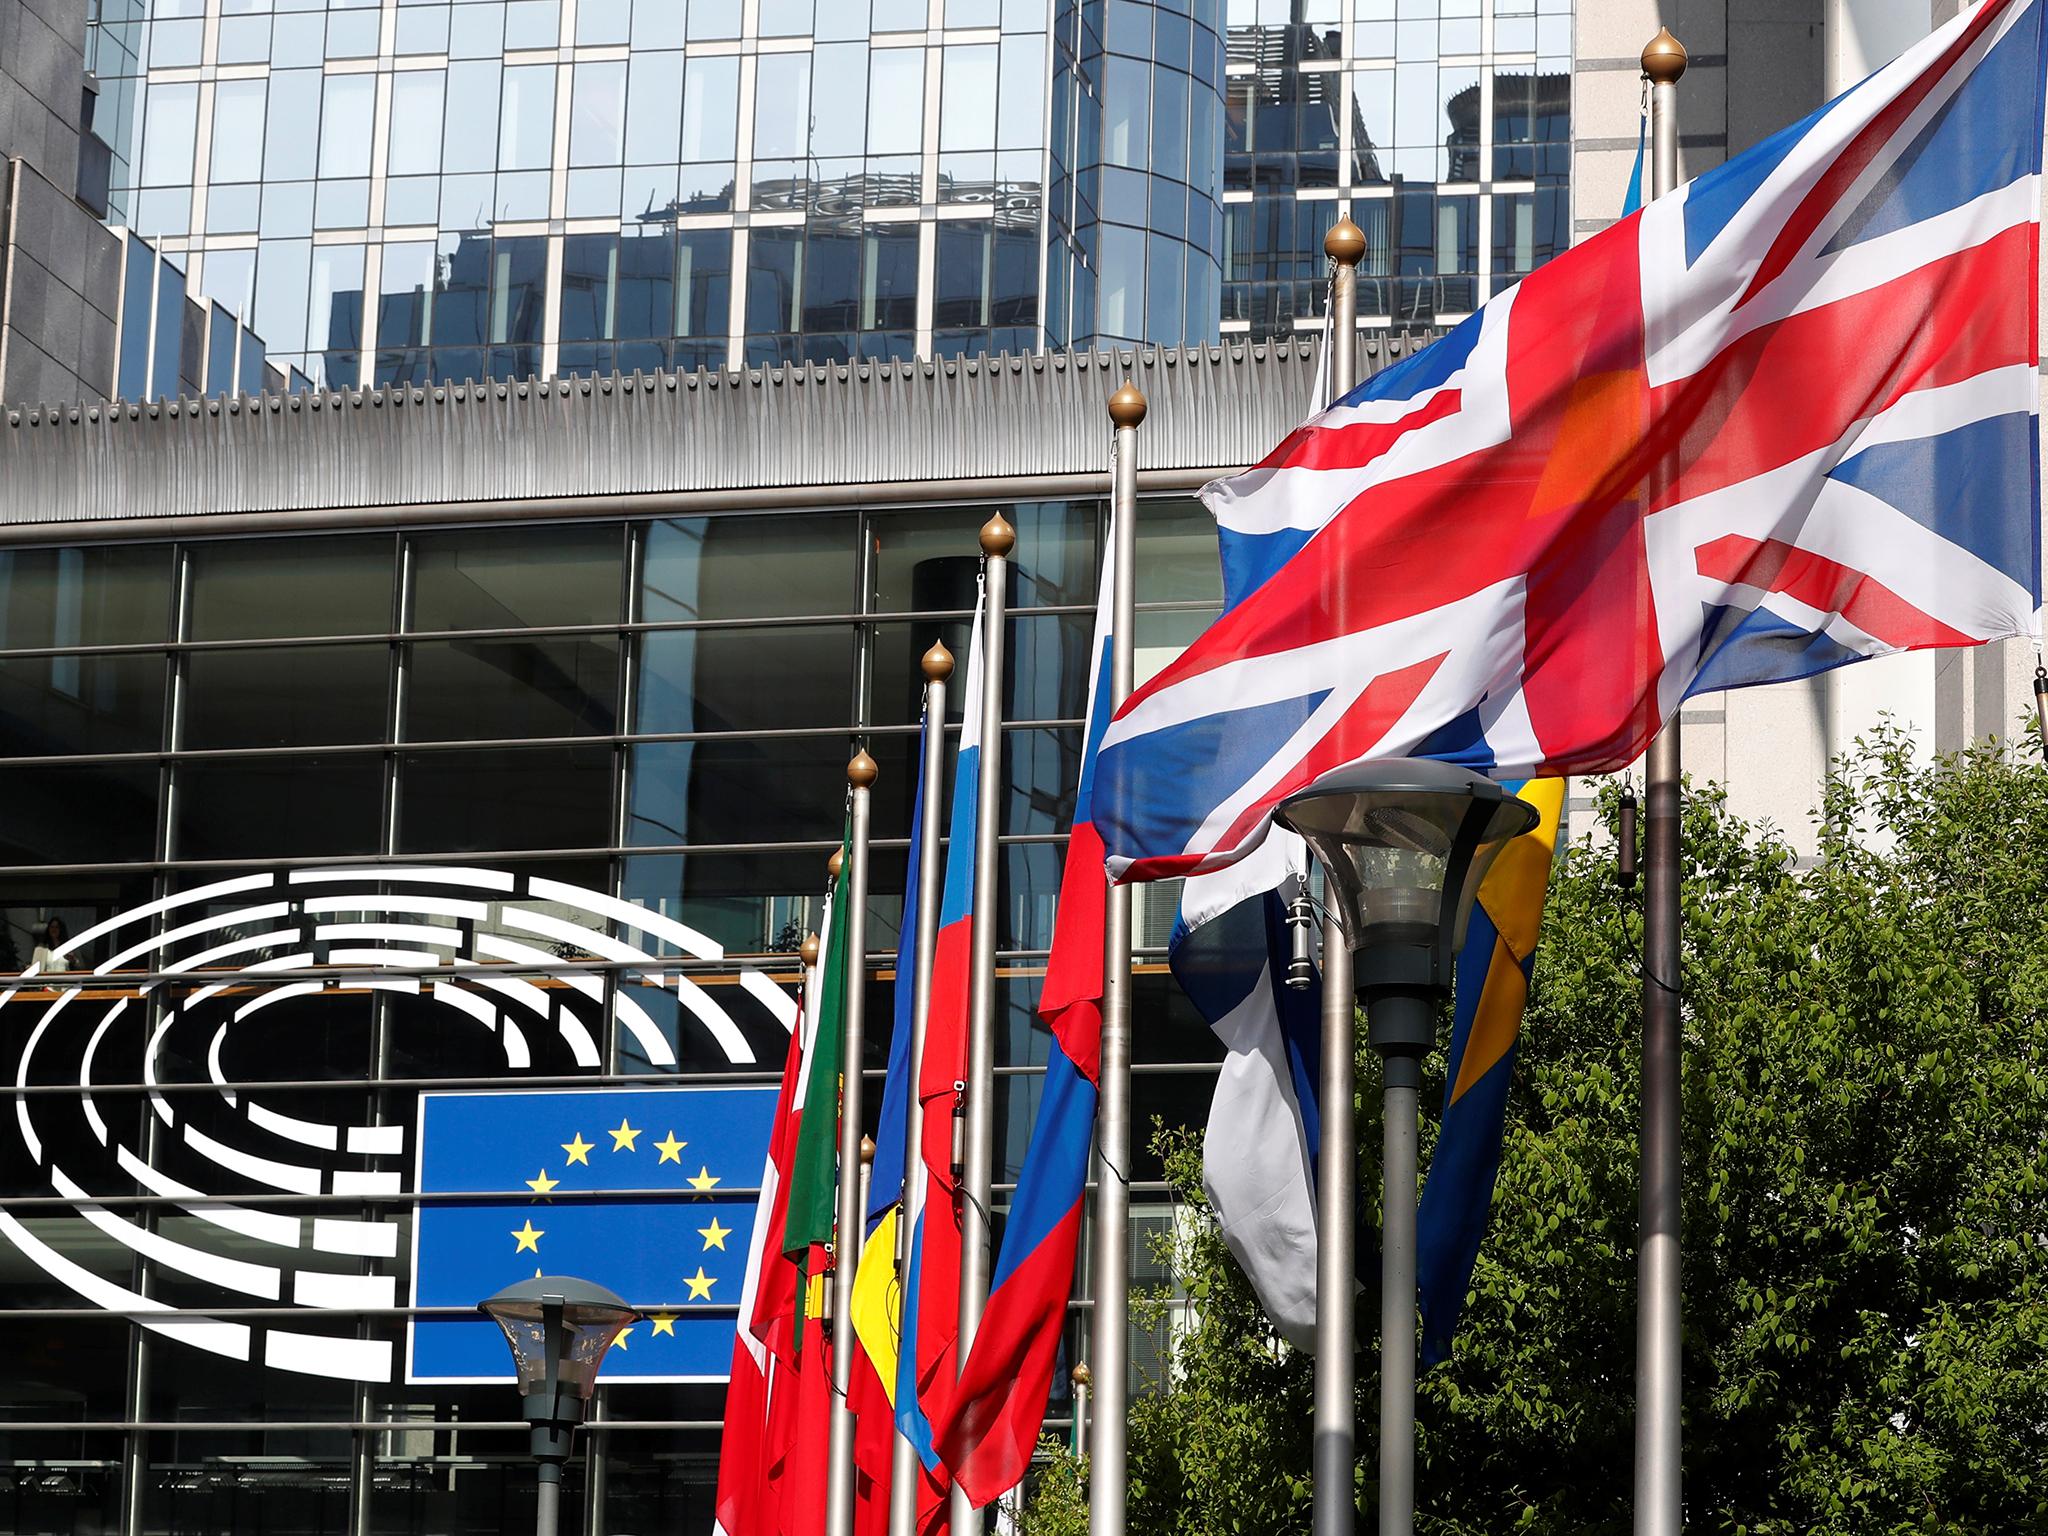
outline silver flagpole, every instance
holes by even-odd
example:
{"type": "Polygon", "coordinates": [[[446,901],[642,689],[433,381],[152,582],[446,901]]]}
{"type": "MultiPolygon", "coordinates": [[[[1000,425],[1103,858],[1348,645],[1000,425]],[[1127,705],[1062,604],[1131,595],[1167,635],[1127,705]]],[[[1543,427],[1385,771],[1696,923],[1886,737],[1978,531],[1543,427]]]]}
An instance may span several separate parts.
{"type": "MultiPolygon", "coordinates": [[[[994,1055],[999,815],[1004,793],[1001,705],[1004,673],[1008,557],[1015,543],[1015,530],[999,511],[983,525],[979,537],[984,556],[986,612],[983,640],[983,698],[965,703],[980,710],[981,736],[973,895],[968,1072],[965,1095],[962,1236],[957,1362],[966,1361],[986,1304],[992,1259],[991,1202],[993,1177],[994,1055]]],[[[980,1518],[956,1483],[950,1500],[951,1536],[965,1536],[980,1529],[980,1518]]]]}
{"type": "MultiPolygon", "coordinates": [[[[1107,897],[1093,1244],[1090,1376],[1096,1397],[1090,1446],[1090,1536],[1124,1536],[1127,1504],[1129,1225],[1131,1002],[1131,893],[1128,886],[1111,886],[1107,897]]],[[[1147,399],[1128,380],[1109,398],[1108,409],[1115,431],[1111,534],[1114,552],[1112,610],[1111,705],[1120,706],[1133,690],[1137,430],[1147,414],[1147,399]]]]}
{"type": "MultiPolygon", "coordinates": [[[[929,1009],[940,900],[944,740],[947,688],[955,660],[943,643],[935,642],[921,660],[925,684],[922,778],[924,798],[920,828],[920,864],[911,874],[918,894],[911,1046],[909,1054],[910,1092],[907,1106],[904,1173],[905,1197],[900,1211],[897,1248],[899,1288],[906,1277],[912,1213],[920,1207],[923,1186],[922,1107],[918,1087],[929,1009]]],[[[917,1497],[922,1468],[916,1448],[898,1431],[893,1442],[889,1536],[916,1536],[917,1497]]],[[[902,1309],[898,1299],[899,1339],[902,1309]]]]}
{"type": "MultiPolygon", "coordinates": [[[[1682,1529],[1680,1288],[1681,1096],[1680,976],[1681,724],[1675,713],[1651,745],[1647,760],[1643,988],[1634,1529],[1638,1536],[1678,1536],[1682,1529]]],[[[1660,198],[1677,186],[1677,83],[1687,67],[1687,53],[1670,31],[1662,29],[1641,54],[1642,71],[1651,83],[1651,195],[1660,198]]]]}
{"type": "Polygon", "coordinates": [[[865,940],[869,855],[870,790],[878,772],[874,760],[862,749],[850,762],[846,773],[851,790],[851,865],[848,875],[846,913],[834,915],[844,923],[848,976],[844,1007],[838,1162],[839,1174],[832,1281],[832,1409],[830,1425],[826,1521],[827,1536],[851,1536],[855,1502],[854,1423],[849,1394],[855,1338],[850,1300],[864,1227],[864,1203],[861,1178],[865,983],[867,974],[865,940]]]}
{"type": "MultiPolygon", "coordinates": [[[[1350,1536],[1355,1526],[1356,1398],[1356,1034],[1352,958],[1348,940],[1332,915],[1324,925],[1321,1063],[1318,1087],[1317,1288],[1313,1460],[1314,1536],[1350,1536]]],[[[1366,251],[1363,233],[1347,214],[1326,234],[1324,251],[1333,263],[1328,383],[1332,402],[1348,392],[1356,383],[1357,268],[1366,251]]],[[[1383,1465],[1382,1511],[1386,1508],[1383,1465]]],[[[1383,1435],[1387,1414],[1383,1391],[1383,1435]]],[[[1391,1453],[1383,1442],[1383,1464],[1391,1453]]],[[[1412,1432],[1408,1461],[1412,1472],[1412,1432]]]]}

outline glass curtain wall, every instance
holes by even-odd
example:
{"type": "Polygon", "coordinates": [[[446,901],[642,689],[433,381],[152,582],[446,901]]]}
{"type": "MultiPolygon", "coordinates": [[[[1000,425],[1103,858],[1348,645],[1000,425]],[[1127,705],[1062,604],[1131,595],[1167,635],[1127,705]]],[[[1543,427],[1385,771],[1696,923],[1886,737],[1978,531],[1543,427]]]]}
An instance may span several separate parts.
{"type": "Polygon", "coordinates": [[[1454,322],[1568,246],[1572,8],[1569,0],[1229,0],[1223,319],[1224,332],[1268,337],[1319,324],[1326,288],[1325,232],[1347,210],[1367,235],[1358,306],[1363,321],[1406,327],[1454,322]]]}
{"type": "MultiPolygon", "coordinates": [[[[0,1419],[0,1525],[16,1530],[446,1531],[518,1529],[531,1518],[532,1477],[510,1385],[407,1382],[415,1153],[420,1093],[534,1085],[773,1083],[788,1038],[759,983],[794,984],[793,950],[816,923],[854,745],[878,757],[868,1071],[885,1061],[924,648],[941,637],[964,658],[986,506],[928,506],[0,551],[0,972],[34,972],[0,993],[0,1067],[19,1105],[0,1135],[0,1340],[11,1363],[0,1419]],[[323,987],[273,978],[321,962],[355,968],[323,987]],[[486,980],[423,978],[460,955],[486,980]]],[[[1034,1017],[1075,785],[1104,507],[1080,501],[1017,504],[999,880],[998,1179],[1014,1180],[1036,1106],[1048,1038],[1034,1017]]],[[[607,1428],[583,1436],[571,1485],[604,1484],[607,1529],[708,1531],[722,1393],[717,1385],[624,1381],[605,1389],[607,1428]]],[[[1140,909],[1138,1123],[1200,1124],[1218,1049],[1163,972],[1171,892],[1140,909]]],[[[1219,603],[1212,532],[1193,502],[1145,503],[1137,645],[1148,670],[1185,645],[1219,603]]],[[[1167,1216],[1156,1155],[1139,1154],[1136,1259],[1167,1216]]],[[[509,1246],[550,1207],[514,1180],[501,1195],[509,1246]]],[[[1134,1341],[1138,1385],[1159,1367],[1151,1336],[1134,1341]]],[[[574,1497],[569,1528],[597,1529],[574,1497]]]]}
{"type": "Polygon", "coordinates": [[[1071,346],[1192,345],[1216,340],[1223,216],[1217,200],[1222,147],[1223,46],[1217,0],[1062,0],[1054,9],[1047,308],[1055,340],[1071,346]]]}
{"type": "Polygon", "coordinates": [[[1040,341],[1038,289],[1046,50],[1041,0],[591,0],[567,7],[558,0],[227,0],[101,0],[93,40],[115,152],[112,217],[186,260],[197,292],[249,317],[279,363],[330,389],[402,382],[1034,350],[1040,341]]]}

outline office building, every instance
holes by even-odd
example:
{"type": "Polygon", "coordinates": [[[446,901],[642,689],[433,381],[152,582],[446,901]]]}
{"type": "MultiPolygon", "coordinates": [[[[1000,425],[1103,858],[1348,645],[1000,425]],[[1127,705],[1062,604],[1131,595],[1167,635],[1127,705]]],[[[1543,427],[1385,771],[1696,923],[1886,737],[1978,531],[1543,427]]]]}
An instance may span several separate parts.
{"type": "Polygon", "coordinates": [[[110,216],[186,262],[198,292],[251,320],[277,359],[327,387],[833,360],[937,357],[1287,334],[1321,314],[1322,232],[1347,207],[1369,232],[1367,314],[1405,326],[1457,317],[1566,243],[1572,14],[1560,0],[882,0],[444,0],[368,5],[99,0],[89,51],[111,154],[110,216]]]}

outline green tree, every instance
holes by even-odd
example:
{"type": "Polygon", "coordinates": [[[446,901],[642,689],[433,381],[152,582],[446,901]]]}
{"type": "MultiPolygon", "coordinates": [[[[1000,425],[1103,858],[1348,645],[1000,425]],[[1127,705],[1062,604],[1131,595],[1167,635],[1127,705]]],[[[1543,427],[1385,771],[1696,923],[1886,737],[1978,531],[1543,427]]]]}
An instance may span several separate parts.
{"type": "MultiPolygon", "coordinates": [[[[1754,1536],[2048,1532],[2048,774],[1985,748],[1918,766],[1901,737],[1884,734],[1843,761],[1817,813],[1821,857],[1804,869],[1773,829],[1743,825],[1711,791],[1689,795],[1685,828],[1685,1480],[1689,1528],[1754,1536]]],[[[1632,1472],[1640,916],[1638,894],[1617,888],[1605,847],[1584,838],[1560,857],[1530,1002],[1493,1215],[1453,1358],[1420,1382],[1419,1528],[1433,1536],[1627,1532],[1632,1472]]],[[[1201,1309],[1167,1376],[1132,1407],[1131,1529],[1146,1533],[1297,1533],[1308,1526],[1310,1362],[1279,1345],[1211,1225],[1195,1220],[1175,1240],[1174,1273],[1201,1309]]],[[[1376,1336],[1361,1357],[1359,1505],[1373,1509],[1376,1336]]],[[[1361,1187],[1377,1228],[1377,1070],[1361,1061],[1361,1187]]],[[[1200,1213],[1198,1153],[1186,1136],[1165,1146],[1180,1199],[1200,1213]]],[[[1360,1326],[1378,1316],[1371,1253],[1365,1255],[1360,1326]]],[[[1441,1058],[1424,1103],[1441,1102],[1441,1058]]]]}

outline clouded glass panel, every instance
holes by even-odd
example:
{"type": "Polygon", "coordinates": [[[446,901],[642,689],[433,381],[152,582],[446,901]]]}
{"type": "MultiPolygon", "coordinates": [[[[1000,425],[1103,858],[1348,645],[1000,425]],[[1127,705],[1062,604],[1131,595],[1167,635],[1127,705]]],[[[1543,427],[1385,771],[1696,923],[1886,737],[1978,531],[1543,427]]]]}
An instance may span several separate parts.
{"type": "Polygon", "coordinates": [[[992,149],[995,145],[998,47],[990,45],[945,48],[942,68],[940,142],[941,151],[992,149]]]}
{"type": "Polygon", "coordinates": [[[439,168],[445,74],[441,71],[403,71],[393,74],[388,173],[399,176],[428,173],[439,168]]]}
{"type": "Polygon", "coordinates": [[[683,55],[673,52],[638,54],[630,60],[624,144],[626,164],[655,165],[677,161],[683,96],[683,55]]]}
{"type": "Polygon", "coordinates": [[[210,178],[215,183],[254,182],[261,176],[266,87],[264,80],[227,80],[216,85],[211,155],[210,178]]]}
{"type": "Polygon", "coordinates": [[[323,178],[367,177],[371,161],[371,131],[376,89],[375,76],[365,74],[331,76],[326,80],[322,107],[319,173],[323,178]]]}
{"type": "Polygon", "coordinates": [[[688,61],[684,92],[682,128],[682,161],[687,162],[730,160],[735,152],[738,92],[738,59],[729,57],[692,58],[688,61]]]}
{"type": "Polygon", "coordinates": [[[158,85],[149,90],[141,171],[143,186],[188,186],[193,178],[193,158],[198,86],[194,84],[158,85]]]}
{"type": "Polygon", "coordinates": [[[574,69],[571,103],[570,164],[574,166],[616,165],[622,163],[627,63],[621,60],[577,64],[574,69]]]}
{"type": "Polygon", "coordinates": [[[479,125],[487,125],[499,118],[500,66],[496,60],[452,63],[447,72],[448,97],[443,152],[444,168],[451,172],[488,171],[495,165],[494,146],[488,131],[479,131],[479,125]]]}
{"type": "Polygon", "coordinates": [[[506,68],[503,73],[503,90],[498,165],[501,170],[546,169],[552,158],[555,70],[553,64],[506,68]]]}
{"type": "Polygon", "coordinates": [[[872,49],[870,59],[868,153],[872,155],[914,154],[922,150],[923,124],[924,51],[919,48],[872,49]]]}
{"type": "Polygon", "coordinates": [[[802,156],[806,152],[810,109],[810,56],[806,53],[761,54],[758,63],[754,152],[756,159],[791,158],[802,156]]]}

